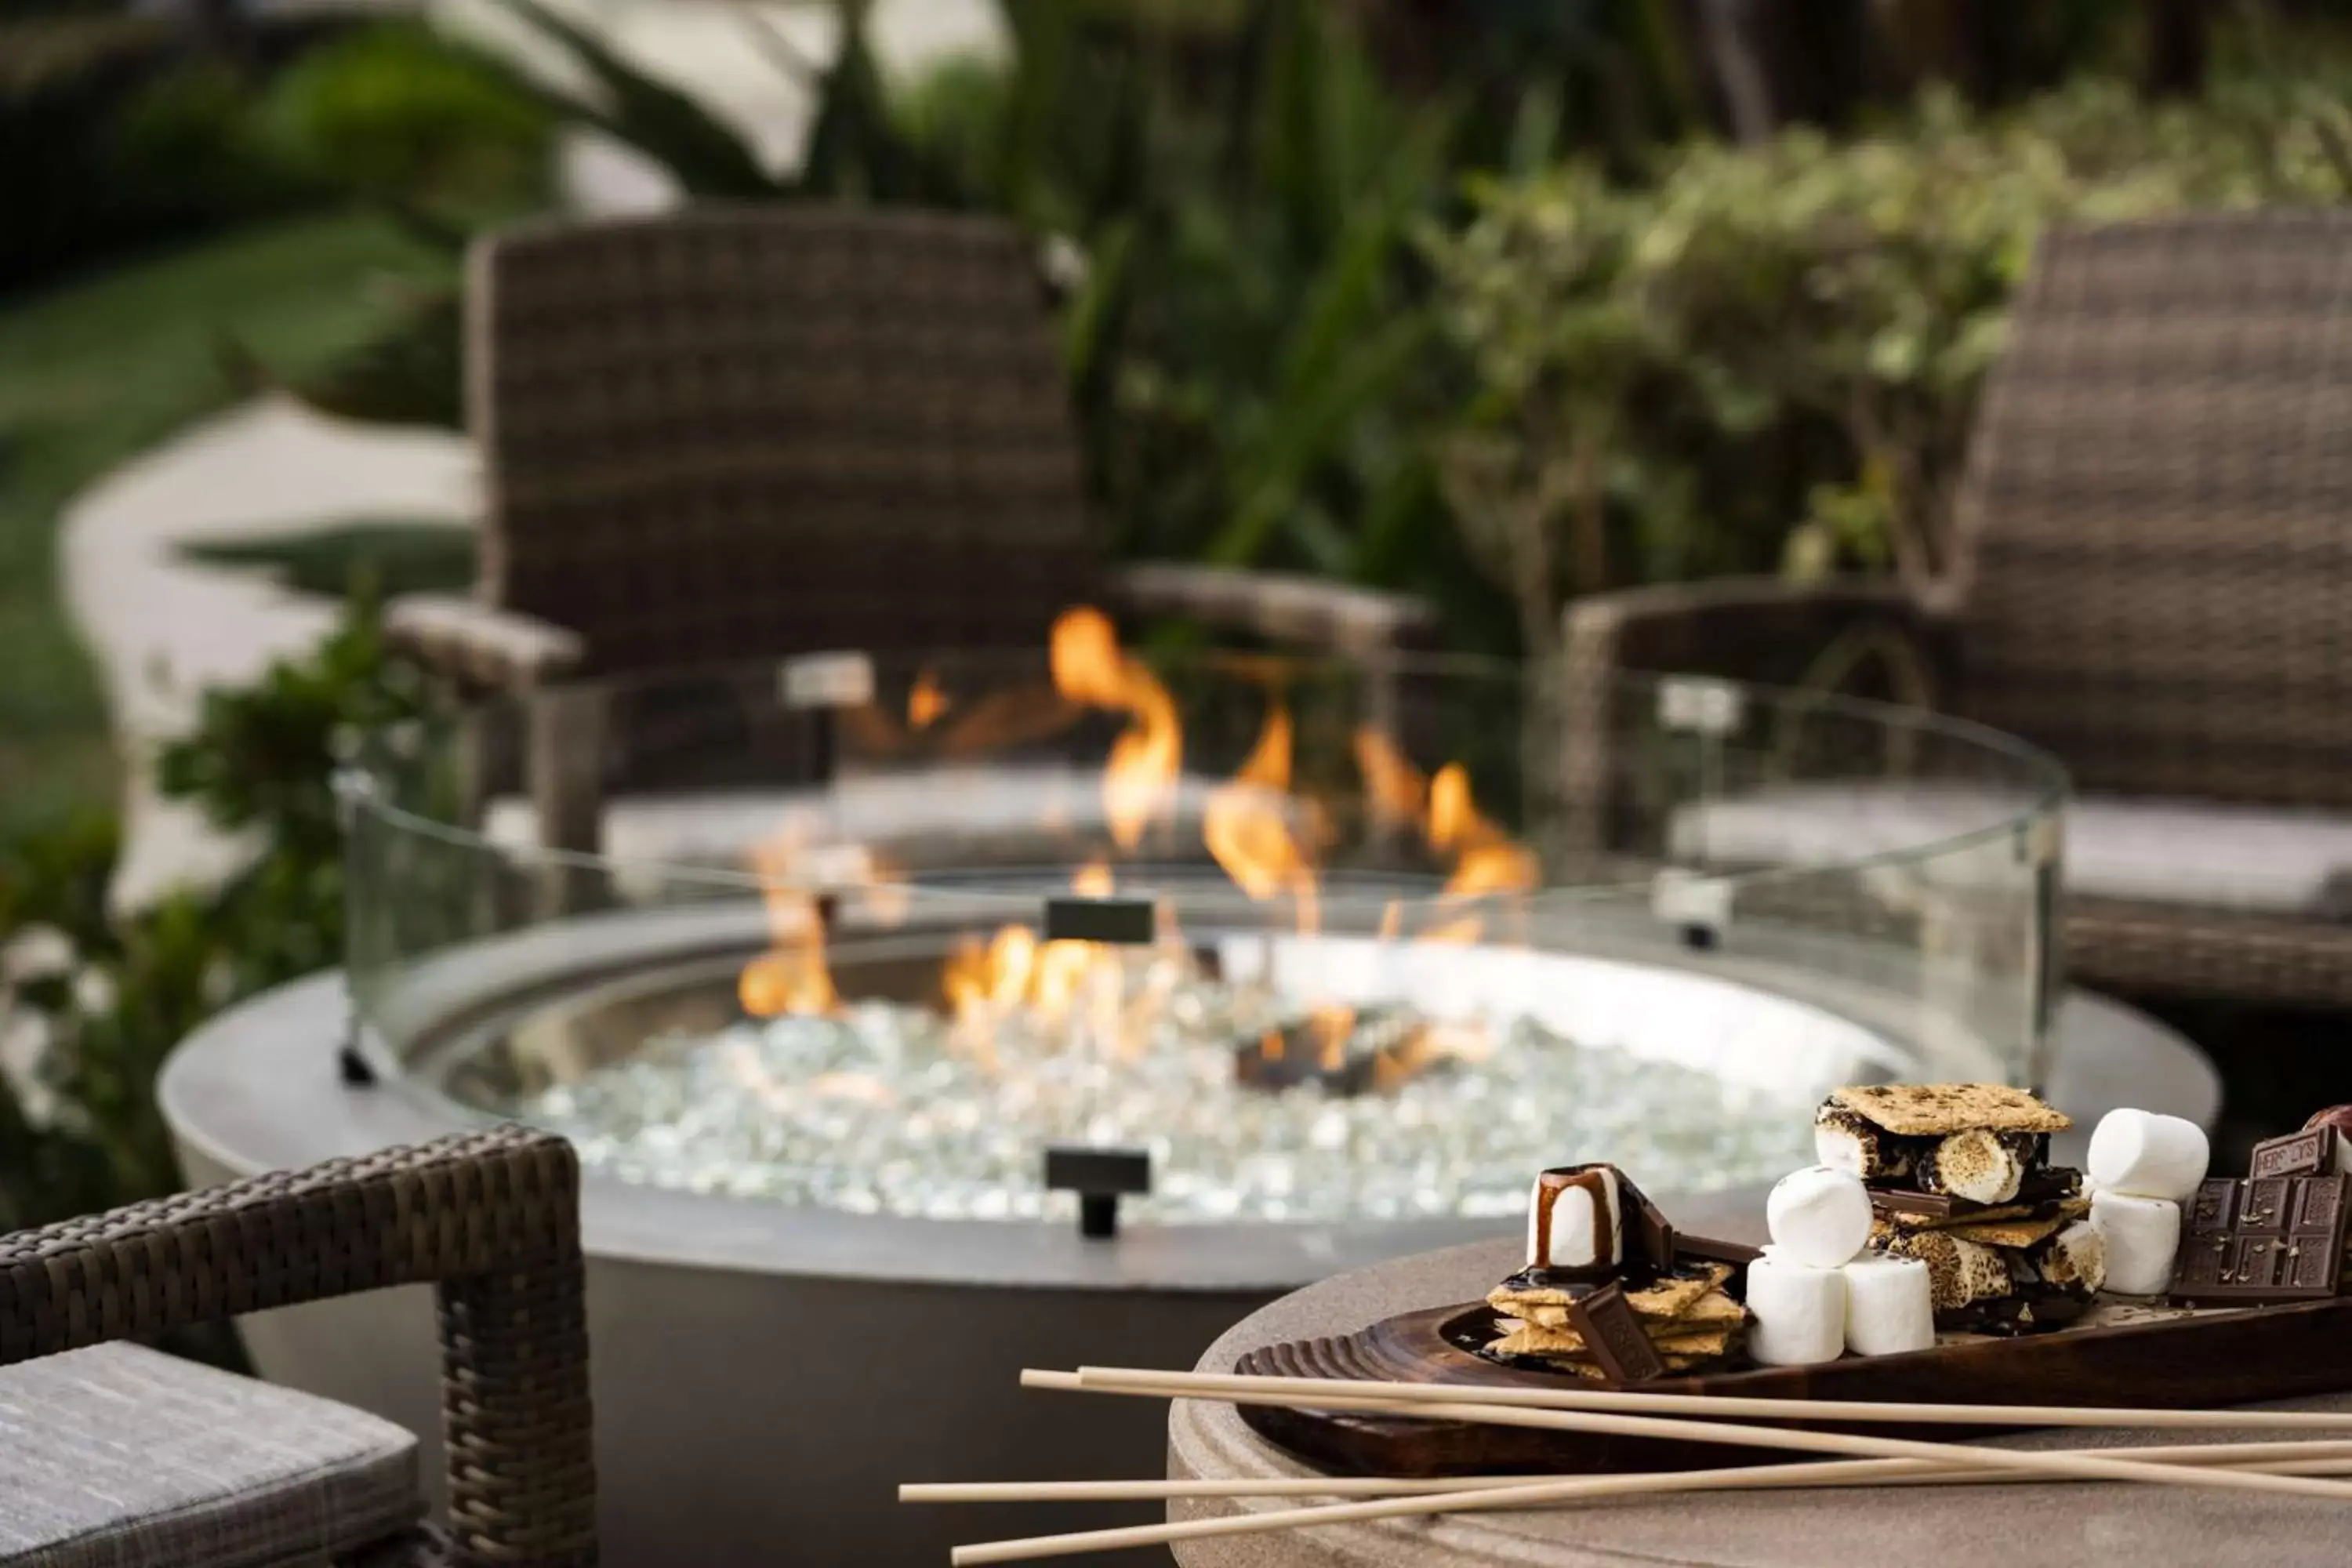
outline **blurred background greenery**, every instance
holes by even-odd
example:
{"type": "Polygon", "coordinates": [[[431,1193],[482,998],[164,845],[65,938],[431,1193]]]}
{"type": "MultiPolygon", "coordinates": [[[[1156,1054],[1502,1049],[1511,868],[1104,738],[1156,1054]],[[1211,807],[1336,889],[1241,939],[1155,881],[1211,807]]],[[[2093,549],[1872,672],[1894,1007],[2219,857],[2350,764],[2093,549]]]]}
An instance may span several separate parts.
{"type": "Polygon", "coordinates": [[[55,592],[58,520],[72,496],[196,416],[270,387],[356,420],[457,426],[462,249],[475,234],[551,208],[558,144],[583,127],[638,151],[690,199],[902,203],[1005,213],[1034,233],[1058,291],[1069,382],[1106,533],[1124,553],[1307,570],[1429,595],[1461,648],[1541,655],[1569,596],[1609,586],[1741,571],[1936,573],[1974,395],[2035,234],[2053,219],[2352,195],[2352,22],[2322,0],[1002,0],[1009,50],[892,77],[869,47],[865,0],[839,0],[841,47],[820,62],[747,9],[743,48],[811,100],[805,153],[784,173],[733,122],[542,0],[497,0],[503,20],[570,64],[562,79],[415,17],[254,18],[227,0],[137,14],[98,0],[19,0],[0,23],[0,973],[47,1045],[0,1103],[0,1227],[167,1186],[171,1171],[147,1089],[163,1052],[209,1010],[338,956],[341,914],[328,770],[337,733],[417,700],[380,653],[368,605],[376,590],[466,580],[465,542],[377,519],[301,541],[210,545],[213,563],[263,566],[311,591],[362,590],[341,635],[247,691],[215,693],[161,779],[266,848],[236,879],[123,916],[104,894],[119,842],[105,713],[55,592]]]}

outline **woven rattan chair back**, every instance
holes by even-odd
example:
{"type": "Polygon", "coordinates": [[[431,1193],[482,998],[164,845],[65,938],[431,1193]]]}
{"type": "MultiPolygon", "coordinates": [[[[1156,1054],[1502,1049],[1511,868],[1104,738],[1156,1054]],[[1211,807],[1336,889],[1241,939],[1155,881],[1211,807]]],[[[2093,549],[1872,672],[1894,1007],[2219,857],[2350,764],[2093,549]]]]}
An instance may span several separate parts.
{"type": "Polygon", "coordinates": [[[468,397],[487,473],[482,592],[496,605],[527,612],[583,635],[589,673],[642,670],[859,647],[1039,646],[1055,611],[1085,596],[1096,571],[1063,373],[1031,248],[1002,222],[926,214],[777,207],[695,209],[653,219],[527,229],[488,240],[473,257],[468,397]]]}
{"type": "Polygon", "coordinates": [[[1964,710],[2054,750],[2086,788],[2315,805],[2352,805],[2352,215],[2289,212],[2203,216],[2048,235],[2015,309],[2005,353],[1985,397],[1959,509],[1964,710]]]}

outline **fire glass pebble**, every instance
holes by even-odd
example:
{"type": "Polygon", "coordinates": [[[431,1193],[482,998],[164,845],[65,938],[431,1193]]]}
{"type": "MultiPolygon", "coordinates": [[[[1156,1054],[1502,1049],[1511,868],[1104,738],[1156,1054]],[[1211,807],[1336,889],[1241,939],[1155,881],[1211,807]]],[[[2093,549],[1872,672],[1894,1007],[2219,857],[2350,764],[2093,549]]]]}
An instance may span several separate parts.
{"type": "Polygon", "coordinates": [[[712,1037],[656,1038],[635,1056],[530,1097],[517,1112],[571,1138],[593,1169],[639,1183],[873,1214],[956,1219],[1026,1219],[1075,1213],[1075,1196],[1042,1187],[1042,1151],[1051,1143],[1075,1142],[1149,1150],[1156,1185],[1127,1212],[1160,1223],[1512,1216],[1522,1211],[1528,1172],[1570,1161],[1609,1161],[1638,1173],[1651,1191],[1697,1191],[1765,1182],[1810,1159],[1811,1127],[1801,1110],[1695,1069],[1560,1037],[1527,1019],[1442,1024],[1436,1060],[1386,1091],[1340,1098],[1310,1082],[1270,1092],[1236,1082],[1234,1047],[1286,1021],[1279,1002],[1258,989],[1187,976],[1137,1039],[1109,1043],[1088,1033],[1084,1008],[1058,1026],[1020,1011],[997,1019],[982,1042],[926,1008],[867,1000],[834,1015],[744,1022],[712,1037]]]}

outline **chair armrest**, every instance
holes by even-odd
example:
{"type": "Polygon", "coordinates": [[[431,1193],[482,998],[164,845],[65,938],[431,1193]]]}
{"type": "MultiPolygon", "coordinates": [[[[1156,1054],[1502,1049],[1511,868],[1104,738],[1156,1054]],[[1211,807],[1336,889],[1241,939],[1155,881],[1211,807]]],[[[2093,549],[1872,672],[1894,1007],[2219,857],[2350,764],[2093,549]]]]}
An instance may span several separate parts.
{"type": "Polygon", "coordinates": [[[560,1137],[507,1126],[142,1203],[0,1238],[0,1365],[114,1340],[150,1337],[198,1321],[401,1284],[436,1283],[444,1358],[444,1420],[451,1523],[459,1563],[572,1566],[594,1561],[594,1495],[576,1155],[560,1137]]]}
{"type": "Polygon", "coordinates": [[[1621,807],[1632,762],[1612,750],[1622,734],[1619,704],[1645,696],[1622,688],[1617,678],[1628,672],[1712,675],[1769,684],[1792,685],[1814,674],[1814,662],[1841,637],[1877,632],[1909,657],[1895,674],[1916,677],[1903,696],[1924,706],[1937,706],[1949,691],[1954,666],[1948,616],[1898,583],[1848,578],[1811,584],[1748,577],[1629,590],[1579,598],[1562,613],[1563,653],[1557,671],[1557,724],[1552,787],[1560,853],[1603,854],[1629,842],[1621,807]]]}
{"type": "Polygon", "coordinates": [[[1222,626],[1251,632],[1276,640],[1360,656],[1433,642],[1438,619],[1429,605],[1410,595],[1349,585],[1307,576],[1156,562],[1128,564],[1112,570],[1111,588],[1123,608],[1143,613],[1189,616],[1222,626]]]}
{"type": "Polygon", "coordinates": [[[558,680],[578,668],[587,650],[578,634],[536,617],[452,595],[411,595],[391,601],[384,613],[384,635],[393,648],[433,671],[472,687],[518,693],[558,680]]]}
{"type": "Polygon", "coordinates": [[[1859,626],[1878,625],[1910,641],[1923,656],[1933,698],[1939,695],[1948,674],[1944,615],[1900,583],[1844,578],[1816,584],[1796,584],[1772,578],[1737,578],[1628,590],[1574,600],[1563,613],[1563,640],[1570,668],[1600,676],[1622,671],[1699,673],[1786,684],[1834,639],[1859,626]]]}

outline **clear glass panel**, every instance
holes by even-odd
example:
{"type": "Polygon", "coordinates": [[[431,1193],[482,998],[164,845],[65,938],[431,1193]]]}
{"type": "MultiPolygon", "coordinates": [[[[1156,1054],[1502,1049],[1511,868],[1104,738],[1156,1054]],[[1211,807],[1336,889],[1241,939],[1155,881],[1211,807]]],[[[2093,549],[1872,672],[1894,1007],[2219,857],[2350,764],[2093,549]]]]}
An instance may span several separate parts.
{"type": "Polygon", "coordinates": [[[1832,1086],[1866,1079],[2040,1079],[2054,969],[2049,914],[2063,779],[2048,759],[1990,733],[1889,709],[1676,679],[1537,691],[1503,667],[1444,660],[1377,667],[1185,651],[1146,658],[1083,637],[1035,655],[856,656],[593,687],[452,713],[370,739],[349,773],[352,991],[379,1065],[472,1113],[541,1121],[573,1137],[591,1163],[632,1179],[872,1212],[1023,1218],[1069,1205],[1044,1185],[1044,1154],[1055,1146],[1133,1148],[1150,1156],[1153,1190],[1131,1212],[1165,1222],[1517,1213],[1528,1171],[1569,1158],[1619,1160],[1664,1191],[1766,1181],[1810,1156],[1810,1107],[1832,1086]]]}

